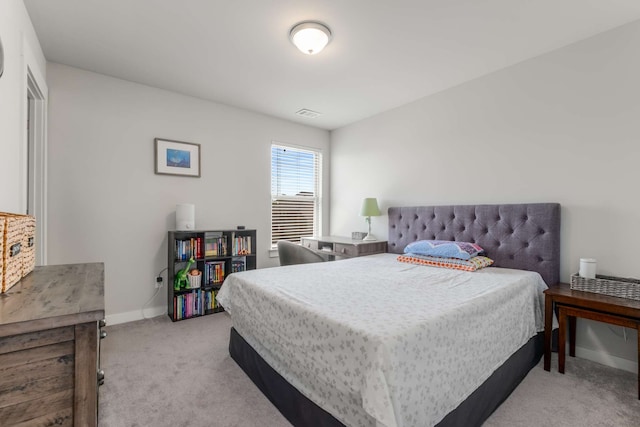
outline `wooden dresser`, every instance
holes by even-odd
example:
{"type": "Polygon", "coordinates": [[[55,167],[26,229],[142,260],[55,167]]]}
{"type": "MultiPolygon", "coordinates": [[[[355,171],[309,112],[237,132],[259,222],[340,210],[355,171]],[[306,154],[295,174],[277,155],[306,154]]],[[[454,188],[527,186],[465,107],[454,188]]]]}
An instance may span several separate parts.
{"type": "Polygon", "coordinates": [[[75,426],[92,427],[97,425],[99,366],[99,331],[104,315],[104,267],[102,263],[59,265],[38,267],[5,294],[0,295],[0,426],[75,426]]]}

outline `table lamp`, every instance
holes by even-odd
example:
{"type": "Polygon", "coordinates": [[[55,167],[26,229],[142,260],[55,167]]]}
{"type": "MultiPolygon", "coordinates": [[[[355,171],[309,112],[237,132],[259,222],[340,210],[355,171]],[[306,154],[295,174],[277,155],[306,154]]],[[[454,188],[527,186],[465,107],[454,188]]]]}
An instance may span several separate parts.
{"type": "Polygon", "coordinates": [[[360,216],[365,216],[368,224],[368,235],[362,240],[367,241],[378,240],[371,233],[371,216],[380,216],[381,214],[380,210],[379,210],[376,198],[365,198],[363,201],[360,216]]]}

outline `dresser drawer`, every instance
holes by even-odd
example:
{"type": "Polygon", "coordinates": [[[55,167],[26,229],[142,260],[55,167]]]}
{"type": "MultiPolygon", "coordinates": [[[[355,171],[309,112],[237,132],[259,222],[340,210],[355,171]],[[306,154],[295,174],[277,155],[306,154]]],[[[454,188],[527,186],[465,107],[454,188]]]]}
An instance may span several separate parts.
{"type": "Polygon", "coordinates": [[[75,354],[74,330],[73,326],[65,327],[5,337],[0,339],[0,425],[43,425],[71,426],[73,422],[75,354]]]}
{"type": "MultiPolygon", "coordinates": [[[[61,342],[70,341],[74,341],[74,330],[72,326],[44,330],[11,336],[0,339],[0,355],[36,347],[40,347],[61,342]]],[[[0,369],[4,368],[0,363],[0,369]]]]}
{"type": "Polygon", "coordinates": [[[334,252],[339,255],[347,257],[355,257],[359,255],[358,249],[356,246],[352,245],[336,243],[335,245],[334,243],[334,252]]]}
{"type": "Polygon", "coordinates": [[[383,253],[387,251],[387,241],[380,241],[378,242],[370,242],[366,244],[362,244],[358,245],[359,251],[359,256],[383,253]]]}
{"type": "Polygon", "coordinates": [[[318,241],[316,240],[306,239],[302,238],[301,241],[301,245],[308,248],[313,250],[317,250],[318,248],[318,241]]]}

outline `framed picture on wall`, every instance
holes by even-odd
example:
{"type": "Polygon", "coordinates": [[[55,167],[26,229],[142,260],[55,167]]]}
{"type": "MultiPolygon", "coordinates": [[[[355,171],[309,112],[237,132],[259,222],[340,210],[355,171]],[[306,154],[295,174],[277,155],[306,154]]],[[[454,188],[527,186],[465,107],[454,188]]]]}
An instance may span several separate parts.
{"type": "Polygon", "coordinates": [[[194,177],[201,177],[200,166],[200,144],[170,140],[159,138],[155,138],[155,174],[176,175],[194,177]]]}

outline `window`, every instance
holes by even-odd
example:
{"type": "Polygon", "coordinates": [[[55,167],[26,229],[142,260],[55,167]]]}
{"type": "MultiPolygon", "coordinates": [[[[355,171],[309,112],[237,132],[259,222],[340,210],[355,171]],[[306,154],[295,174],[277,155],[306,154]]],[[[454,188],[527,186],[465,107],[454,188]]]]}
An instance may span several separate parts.
{"type": "Polygon", "coordinates": [[[316,235],[320,233],[321,191],[321,173],[322,155],[320,151],[276,144],[272,144],[271,151],[271,240],[273,249],[279,240],[285,240],[293,242],[300,242],[300,237],[316,235]]]}

